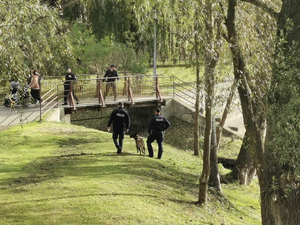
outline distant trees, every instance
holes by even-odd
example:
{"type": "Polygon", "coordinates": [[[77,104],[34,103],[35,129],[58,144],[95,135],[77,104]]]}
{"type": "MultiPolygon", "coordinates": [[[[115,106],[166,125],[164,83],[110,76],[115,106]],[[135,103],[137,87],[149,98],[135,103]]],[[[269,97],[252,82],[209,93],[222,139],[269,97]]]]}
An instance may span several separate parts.
{"type": "Polygon", "coordinates": [[[132,72],[137,73],[145,73],[147,66],[147,58],[145,54],[140,54],[139,58],[134,50],[134,49],[127,47],[125,44],[117,43],[112,40],[108,37],[98,40],[88,27],[82,23],[74,22],[72,26],[68,35],[70,42],[72,46],[72,52],[74,56],[77,60],[77,67],[78,73],[95,73],[99,75],[103,73],[111,64],[117,64],[119,68],[123,70],[132,72]]]}
{"type": "MultiPolygon", "coordinates": [[[[145,72],[147,61],[147,54],[141,54],[137,55],[136,51],[128,45],[116,41],[113,34],[116,34],[112,28],[103,39],[98,39],[96,34],[94,34],[87,24],[92,24],[86,20],[89,18],[83,12],[86,8],[91,6],[89,1],[43,1],[44,3],[36,0],[32,1],[18,0],[0,3],[3,19],[0,24],[1,28],[0,42],[2,59],[0,63],[1,74],[1,78],[22,80],[32,67],[41,71],[41,73],[48,75],[59,75],[64,72],[66,67],[77,67],[77,72],[83,72],[87,73],[94,72],[98,73],[102,72],[112,63],[117,63],[122,69],[140,73],[145,72]],[[68,12],[75,17],[71,24],[62,19],[62,15],[67,16],[68,12]],[[83,16],[81,20],[77,19],[79,15],[83,16]]],[[[124,34],[123,29],[117,32],[124,34]]],[[[115,15],[116,19],[120,17],[115,15]]],[[[118,26],[122,26],[121,22],[118,26]]],[[[128,35],[132,33],[128,31],[128,35]]]]}
{"type": "MultiPolygon", "coordinates": [[[[157,45],[158,61],[165,63],[172,63],[176,64],[180,61],[186,62],[188,53],[185,39],[177,38],[181,23],[176,24],[178,18],[172,12],[179,10],[178,5],[186,3],[180,2],[174,4],[168,0],[164,1],[150,1],[146,0],[140,1],[112,0],[98,1],[100,0],[61,0],[59,4],[63,18],[71,22],[79,21],[87,25],[98,40],[108,37],[114,42],[123,44],[132,49],[138,54],[147,52],[152,58],[153,50],[153,35],[154,13],[154,9],[157,8],[157,45]],[[176,9],[172,7],[176,5],[176,9]]],[[[149,63],[153,62],[149,58],[149,63]]]]}

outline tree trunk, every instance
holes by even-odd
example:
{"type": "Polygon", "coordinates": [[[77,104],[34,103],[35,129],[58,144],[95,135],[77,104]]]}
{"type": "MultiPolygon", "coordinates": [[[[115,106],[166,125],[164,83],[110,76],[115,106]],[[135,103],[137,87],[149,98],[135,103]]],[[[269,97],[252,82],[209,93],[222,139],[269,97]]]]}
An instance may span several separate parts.
{"type": "MultiPolygon", "coordinates": [[[[217,56],[213,57],[207,52],[205,60],[205,86],[207,95],[205,99],[205,128],[203,156],[203,169],[202,174],[200,179],[199,200],[199,204],[205,204],[207,199],[207,194],[211,163],[210,161],[211,155],[210,157],[211,151],[211,143],[212,117],[214,101],[215,96],[214,95],[215,80],[214,71],[218,60],[217,56]]],[[[218,162],[216,158],[215,163],[217,167],[218,162]]]]}
{"type": "Polygon", "coordinates": [[[209,183],[217,192],[221,192],[222,191],[221,186],[220,177],[218,167],[217,147],[217,145],[216,129],[215,122],[215,118],[216,117],[212,116],[212,126],[211,143],[210,166],[211,170],[209,179],[209,183]]]}
{"type": "Polygon", "coordinates": [[[217,146],[219,146],[221,136],[223,127],[224,127],[231,105],[238,83],[236,79],[234,79],[234,81],[231,87],[231,89],[228,97],[227,100],[225,108],[223,112],[221,120],[216,131],[217,141],[217,146]]]}
{"type": "MultiPolygon", "coordinates": [[[[200,179],[199,200],[199,204],[205,204],[207,199],[207,195],[208,185],[210,173],[210,167],[211,141],[212,119],[214,100],[215,96],[214,95],[215,80],[214,71],[218,60],[218,56],[213,57],[207,52],[205,60],[205,86],[207,94],[205,100],[205,128],[203,156],[203,167],[202,174],[200,179]]],[[[215,162],[217,167],[218,162],[216,158],[215,162]]]]}
{"type": "Polygon", "coordinates": [[[283,225],[300,224],[300,192],[299,167],[300,156],[299,151],[299,147],[300,143],[299,138],[300,134],[299,125],[300,118],[299,113],[299,108],[300,86],[299,82],[300,64],[300,30],[299,32],[300,16],[299,12],[300,6],[300,1],[296,0],[283,0],[282,8],[278,18],[277,36],[278,44],[277,42],[276,56],[277,62],[273,69],[273,74],[269,96],[269,105],[270,113],[268,117],[265,158],[265,168],[263,172],[263,176],[259,177],[260,181],[262,221],[262,225],[283,225]],[[283,33],[286,38],[286,43],[281,42],[283,33]]]}
{"type": "MultiPolygon", "coordinates": [[[[194,39],[195,41],[195,45],[196,65],[196,97],[195,104],[194,131],[194,155],[199,155],[200,144],[199,141],[199,132],[200,134],[199,127],[199,109],[200,93],[201,89],[199,88],[201,87],[200,80],[200,51],[201,45],[199,39],[195,31],[194,39]]],[[[197,23],[195,23],[195,25],[194,29],[198,31],[199,29],[200,31],[199,24],[197,23]]],[[[198,10],[196,10],[195,15],[198,21],[198,10]]]]}
{"type": "Polygon", "coordinates": [[[281,168],[272,169],[269,167],[274,165],[272,161],[266,168],[269,168],[264,171],[263,178],[266,179],[262,182],[260,182],[261,208],[262,222],[263,225],[296,225],[300,224],[300,203],[299,184],[292,183],[285,180],[284,175],[281,168]],[[279,181],[279,186],[273,186],[277,183],[275,180],[279,181]]]}
{"type": "Polygon", "coordinates": [[[250,146],[254,146],[254,143],[250,143],[249,131],[246,131],[243,141],[233,172],[233,178],[239,181],[240,184],[244,185],[248,185],[251,183],[252,179],[255,174],[256,170],[253,164],[253,162],[252,158],[250,154],[250,146]]]}
{"type": "MultiPolygon", "coordinates": [[[[277,58],[275,66],[273,68],[273,77],[271,85],[271,90],[268,97],[269,103],[269,110],[266,142],[265,149],[263,144],[262,125],[264,121],[263,112],[251,99],[251,93],[247,83],[248,77],[245,63],[239,45],[235,25],[235,8],[237,4],[238,0],[229,0],[226,23],[228,31],[228,40],[231,44],[230,48],[232,52],[235,77],[240,83],[238,89],[241,101],[245,126],[250,140],[249,145],[255,144],[250,147],[254,165],[256,167],[259,180],[261,199],[261,212],[263,225],[283,225],[300,224],[300,188],[299,173],[295,174],[294,168],[298,168],[300,159],[299,148],[300,143],[299,138],[299,104],[298,102],[300,90],[299,79],[299,69],[296,67],[300,65],[299,46],[293,41],[299,41],[299,32],[298,25],[300,21],[299,11],[300,7],[300,1],[296,0],[283,0],[282,10],[278,15],[278,48],[276,54],[277,58]],[[286,37],[287,42],[282,42],[282,37],[286,37]],[[291,26],[290,21],[296,26],[291,26]],[[288,122],[283,122],[288,118],[288,122]]],[[[245,0],[264,8],[266,4],[257,4],[257,1],[245,0]]]]}
{"type": "Polygon", "coordinates": [[[263,130],[262,125],[265,121],[263,113],[257,114],[254,113],[259,112],[256,99],[253,100],[250,87],[249,86],[248,81],[250,78],[247,69],[246,62],[239,46],[238,37],[235,24],[235,8],[237,4],[238,0],[229,0],[228,9],[228,13],[227,17],[226,22],[228,33],[228,40],[230,43],[230,49],[232,53],[232,57],[234,70],[234,76],[238,83],[238,91],[240,99],[243,114],[243,118],[247,134],[250,144],[254,143],[254,146],[249,146],[249,149],[254,152],[251,154],[256,156],[252,159],[255,166],[260,165],[263,158],[263,130]]]}
{"type": "MultiPolygon", "coordinates": [[[[205,121],[206,123],[205,128],[204,143],[203,164],[203,168],[200,180],[199,193],[199,204],[205,204],[207,200],[207,194],[210,171],[211,161],[210,163],[211,145],[212,115],[213,111],[215,94],[215,69],[219,58],[218,49],[219,47],[217,43],[219,43],[219,26],[217,30],[213,29],[212,9],[213,5],[211,0],[206,0],[205,3],[206,7],[205,20],[206,20],[205,27],[205,46],[206,44],[205,53],[205,87],[206,91],[205,104],[205,121]],[[216,40],[214,39],[215,33],[214,31],[216,31],[216,40]]],[[[217,159],[215,159],[215,167],[218,164],[217,159]]],[[[219,22],[217,19],[217,25],[219,22]]]]}
{"type": "MultiPolygon", "coordinates": [[[[199,110],[200,92],[200,74],[199,63],[197,63],[196,74],[197,79],[196,86],[197,84],[196,90],[196,94],[195,109],[194,126],[194,155],[199,155],[200,144],[199,141],[199,132],[200,134],[199,127],[199,110]]],[[[198,52],[197,50],[196,52],[198,52]]]]}
{"type": "Polygon", "coordinates": [[[205,130],[204,139],[203,160],[203,164],[202,173],[200,178],[199,193],[199,198],[198,200],[199,204],[205,204],[207,201],[207,197],[208,185],[210,173],[210,155],[211,135],[211,106],[212,102],[210,97],[207,96],[206,99],[205,103],[206,107],[205,112],[205,123],[206,121],[205,130]]]}

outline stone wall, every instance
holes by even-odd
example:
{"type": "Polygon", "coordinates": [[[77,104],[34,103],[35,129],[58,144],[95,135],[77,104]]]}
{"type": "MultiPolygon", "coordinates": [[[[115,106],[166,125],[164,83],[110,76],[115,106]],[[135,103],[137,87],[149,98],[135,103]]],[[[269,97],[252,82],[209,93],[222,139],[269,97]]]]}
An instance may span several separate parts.
{"type": "MultiPolygon", "coordinates": [[[[176,97],[168,100],[167,100],[166,104],[167,105],[162,108],[162,114],[168,118],[173,117],[189,123],[194,124],[195,113],[195,109],[191,106],[179,98],[176,97]]],[[[205,124],[204,116],[200,115],[200,126],[204,128],[205,124]]]]}
{"type": "MultiPolygon", "coordinates": [[[[111,113],[113,109],[108,108],[104,108],[100,111],[91,109],[81,112],[73,114],[65,114],[63,108],[59,109],[54,109],[49,113],[47,115],[45,120],[49,121],[62,122],[70,123],[100,130],[105,131],[108,120],[111,113]]],[[[175,97],[176,98],[168,99],[166,101],[166,105],[161,107],[162,115],[168,118],[174,117],[187,123],[194,124],[195,110],[194,108],[179,98],[175,97]]],[[[148,125],[154,113],[156,106],[152,106],[144,107],[146,106],[136,107],[132,107],[126,108],[130,116],[131,120],[131,126],[130,133],[134,132],[136,131],[142,135],[146,135],[148,125]]],[[[223,134],[230,135],[234,135],[240,137],[234,130],[229,128],[225,126],[223,130],[223,134]]],[[[200,124],[200,128],[205,128],[205,117],[201,113],[199,118],[200,124]]]]}

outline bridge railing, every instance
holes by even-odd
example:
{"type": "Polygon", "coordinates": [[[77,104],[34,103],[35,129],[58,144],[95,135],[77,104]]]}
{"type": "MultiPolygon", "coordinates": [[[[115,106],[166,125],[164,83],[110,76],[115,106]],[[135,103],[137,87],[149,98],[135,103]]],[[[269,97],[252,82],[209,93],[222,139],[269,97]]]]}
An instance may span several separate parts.
{"type": "MultiPolygon", "coordinates": [[[[117,97],[116,101],[121,100],[123,101],[128,100],[134,105],[135,99],[149,98],[153,99],[162,100],[162,98],[174,97],[178,97],[184,100],[192,106],[195,106],[196,90],[196,84],[193,82],[186,82],[183,80],[173,77],[165,76],[161,74],[157,75],[148,75],[140,74],[126,75],[120,76],[116,83],[116,89],[117,97]]],[[[95,76],[77,76],[80,78],[72,84],[74,87],[74,93],[79,100],[80,103],[96,102],[104,107],[106,103],[114,100],[114,95],[111,87],[108,94],[106,92],[106,85],[110,84],[109,82],[105,82],[103,77],[99,78],[95,76]]],[[[58,79],[46,79],[42,81],[42,92],[44,93],[53,88],[57,91],[56,100],[58,104],[62,104],[64,96],[64,86],[62,81],[58,79]]],[[[200,102],[202,108],[203,106],[203,93],[201,91],[200,102]]],[[[70,100],[75,104],[70,104],[76,109],[76,101],[70,100]]]]}
{"type": "MultiPolygon", "coordinates": [[[[129,101],[133,104],[136,98],[155,98],[161,101],[163,97],[173,96],[173,81],[171,78],[161,75],[152,75],[134,74],[136,75],[121,76],[115,81],[117,98],[116,101],[125,99],[129,101]]],[[[80,103],[91,102],[98,102],[103,106],[105,106],[105,103],[109,101],[114,101],[114,95],[112,87],[107,94],[106,91],[106,85],[109,85],[113,82],[106,82],[102,76],[101,78],[81,79],[76,80],[72,85],[74,88],[74,94],[78,98],[80,103]],[[106,96],[105,101],[104,96],[106,96]]],[[[64,95],[64,86],[62,82],[57,83],[58,100],[62,102],[64,95]]],[[[53,87],[53,81],[49,82],[45,80],[43,83],[43,91],[53,87]]],[[[74,99],[70,101],[75,103],[74,99]]],[[[70,104],[74,107],[76,105],[70,104]]],[[[72,90],[71,86],[69,89],[72,90]]]]}
{"type": "MultiPolygon", "coordinates": [[[[150,75],[134,74],[136,75],[120,76],[116,84],[117,97],[116,101],[124,101],[128,100],[133,105],[137,100],[142,101],[153,101],[153,99],[157,99],[157,101],[161,101],[165,98],[173,97],[173,92],[174,82],[172,78],[162,75],[150,75]]],[[[33,107],[36,109],[27,114],[25,120],[22,113],[17,117],[11,121],[9,125],[13,123],[17,120],[21,120],[33,121],[39,119],[41,120],[42,116],[53,108],[64,103],[64,86],[63,81],[59,78],[44,78],[41,82],[41,95],[43,100],[43,104],[39,104],[39,107],[33,107]],[[39,111],[39,116],[35,115],[37,111],[39,111]]],[[[103,82],[103,78],[97,78],[96,76],[85,76],[70,84],[69,90],[73,90],[74,86],[74,93],[78,98],[80,103],[99,104],[103,107],[110,102],[114,100],[112,89],[104,101],[105,86],[109,83],[103,82]]],[[[69,102],[73,109],[76,109],[76,101],[74,101],[74,96],[72,91],[68,91],[68,96],[69,102]]],[[[0,121],[0,127],[2,122],[7,121],[7,117],[2,121],[0,121]]]]}
{"type": "MultiPolygon", "coordinates": [[[[173,97],[178,97],[181,99],[182,99],[193,107],[195,107],[196,93],[196,83],[194,82],[186,82],[178,78],[175,78],[174,76],[174,80],[173,85],[174,83],[173,92],[173,97]]],[[[204,109],[204,93],[203,88],[201,88],[200,95],[200,108],[204,109]]]]}

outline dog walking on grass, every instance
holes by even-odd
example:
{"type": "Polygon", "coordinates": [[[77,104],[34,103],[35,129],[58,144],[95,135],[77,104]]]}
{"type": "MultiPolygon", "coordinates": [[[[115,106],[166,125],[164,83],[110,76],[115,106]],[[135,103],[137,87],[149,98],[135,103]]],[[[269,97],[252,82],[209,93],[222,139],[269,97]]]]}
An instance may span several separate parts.
{"type": "Polygon", "coordinates": [[[140,153],[141,156],[141,154],[145,155],[145,144],[143,138],[136,133],[138,132],[133,133],[135,134],[130,135],[130,137],[135,139],[136,146],[137,150],[137,153],[140,153]]]}

